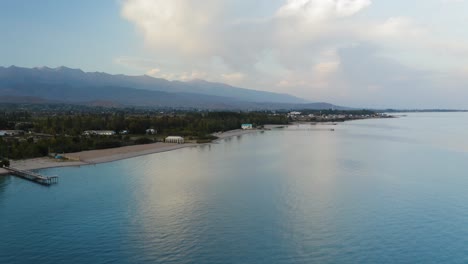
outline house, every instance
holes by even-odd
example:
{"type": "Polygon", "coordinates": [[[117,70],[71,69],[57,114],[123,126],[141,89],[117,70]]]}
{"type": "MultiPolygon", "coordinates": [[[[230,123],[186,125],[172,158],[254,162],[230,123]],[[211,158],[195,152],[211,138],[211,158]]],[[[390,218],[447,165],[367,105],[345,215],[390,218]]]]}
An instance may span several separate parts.
{"type": "Polygon", "coordinates": [[[185,142],[183,137],[177,136],[168,136],[167,138],[166,136],[165,142],[167,143],[171,143],[184,144],[184,142],[185,142]]]}
{"type": "Polygon", "coordinates": [[[83,135],[88,136],[111,136],[116,135],[116,133],[115,131],[105,130],[88,130],[83,132],[83,135]]]}
{"type": "Polygon", "coordinates": [[[16,136],[23,135],[25,132],[21,130],[0,130],[0,136],[16,136]]]}
{"type": "Polygon", "coordinates": [[[288,116],[297,116],[303,114],[300,112],[295,111],[288,113],[288,116]]]}
{"type": "Polygon", "coordinates": [[[243,130],[248,130],[253,129],[253,125],[251,124],[242,124],[241,127],[243,130]]]}
{"type": "Polygon", "coordinates": [[[93,135],[93,132],[91,131],[85,131],[81,134],[84,136],[89,136],[93,135]]]}
{"type": "Polygon", "coordinates": [[[157,130],[153,129],[147,129],[146,132],[147,135],[152,135],[157,134],[157,130]]]}
{"type": "Polygon", "coordinates": [[[116,135],[116,132],[114,131],[102,130],[104,131],[98,131],[98,135],[107,136],[111,136],[116,135]]]}

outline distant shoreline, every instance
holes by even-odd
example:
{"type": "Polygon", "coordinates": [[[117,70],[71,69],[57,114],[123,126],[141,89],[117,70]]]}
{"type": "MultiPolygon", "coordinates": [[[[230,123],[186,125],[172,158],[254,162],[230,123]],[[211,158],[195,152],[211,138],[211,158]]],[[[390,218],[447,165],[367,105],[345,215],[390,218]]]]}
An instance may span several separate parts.
{"type": "MultiPolygon", "coordinates": [[[[112,162],[152,154],[172,151],[179,149],[199,146],[204,144],[190,143],[184,144],[162,143],[157,143],[142,145],[136,145],[116,148],[97,150],[84,151],[80,152],[63,154],[62,156],[68,159],[65,161],[61,161],[48,157],[19,160],[11,160],[11,167],[23,170],[31,170],[46,169],[62,167],[77,167],[112,162]]],[[[241,129],[212,134],[219,138],[209,144],[216,143],[227,138],[263,131],[274,128],[284,126],[286,125],[266,125],[264,129],[241,130],[241,129]]],[[[10,173],[7,170],[0,168],[0,175],[7,175],[10,173]]]]}

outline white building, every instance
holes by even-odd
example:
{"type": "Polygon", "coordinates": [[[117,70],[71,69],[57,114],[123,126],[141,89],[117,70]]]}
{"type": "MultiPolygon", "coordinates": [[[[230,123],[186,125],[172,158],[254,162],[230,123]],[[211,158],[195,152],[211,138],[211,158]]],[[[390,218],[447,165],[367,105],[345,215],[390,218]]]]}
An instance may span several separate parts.
{"type": "Polygon", "coordinates": [[[147,129],[146,132],[146,134],[151,135],[157,134],[157,131],[154,129],[147,129]]]}
{"type": "Polygon", "coordinates": [[[106,131],[98,131],[98,135],[110,136],[115,135],[116,135],[116,132],[114,131],[110,131],[104,130],[106,131]]]}
{"type": "Polygon", "coordinates": [[[24,134],[25,132],[21,130],[0,130],[0,136],[18,136],[24,134]]]}
{"type": "Polygon", "coordinates": [[[300,112],[294,111],[289,113],[288,112],[288,116],[295,116],[303,114],[300,112]]]}
{"type": "Polygon", "coordinates": [[[115,131],[105,130],[87,130],[89,131],[84,131],[83,135],[90,136],[111,136],[116,135],[116,133],[115,131]]]}
{"type": "Polygon", "coordinates": [[[241,127],[243,130],[248,130],[253,129],[253,125],[251,124],[242,124],[241,127]]]}
{"type": "Polygon", "coordinates": [[[184,142],[185,142],[183,137],[177,136],[168,136],[165,140],[166,143],[171,143],[184,144],[184,142]]]}

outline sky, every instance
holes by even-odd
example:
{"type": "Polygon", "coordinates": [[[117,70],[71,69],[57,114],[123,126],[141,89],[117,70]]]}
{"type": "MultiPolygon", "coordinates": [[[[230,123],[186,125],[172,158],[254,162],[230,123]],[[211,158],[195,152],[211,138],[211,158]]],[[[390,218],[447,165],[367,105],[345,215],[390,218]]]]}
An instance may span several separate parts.
{"type": "Polygon", "coordinates": [[[259,90],[287,93],[310,100],[355,107],[404,108],[468,108],[468,13],[468,0],[225,0],[87,0],[73,1],[51,0],[0,0],[0,66],[51,67],[65,66],[115,74],[146,75],[173,80],[203,79],[259,90]]]}

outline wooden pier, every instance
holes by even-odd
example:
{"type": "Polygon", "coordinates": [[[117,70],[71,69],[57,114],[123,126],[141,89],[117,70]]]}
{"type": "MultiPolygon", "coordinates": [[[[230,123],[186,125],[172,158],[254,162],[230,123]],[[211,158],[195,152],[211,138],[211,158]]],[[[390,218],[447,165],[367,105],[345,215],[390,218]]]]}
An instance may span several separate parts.
{"type": "Polygon", "coordinates": [[[12,174],[18,177],[31,181],[35,182],[42,185],[50,186],[50,185],[58,183],[58,177],[56,176],[49,176],[51,177],[41,175],[37,173],[29,171],[21,170],[9,167],[5,167],[6,171],[7,170],[12,174]]]}

